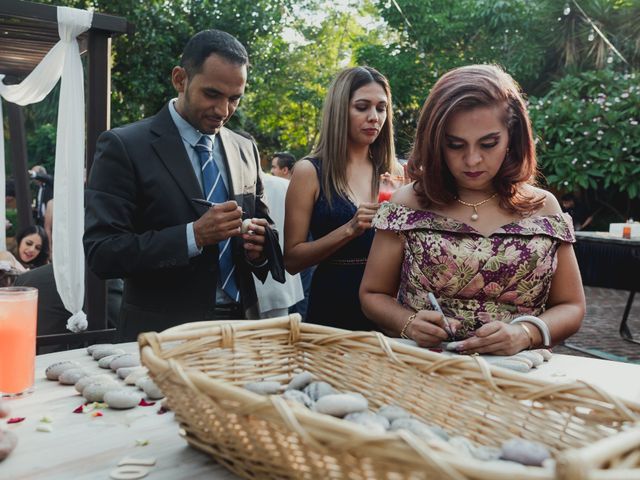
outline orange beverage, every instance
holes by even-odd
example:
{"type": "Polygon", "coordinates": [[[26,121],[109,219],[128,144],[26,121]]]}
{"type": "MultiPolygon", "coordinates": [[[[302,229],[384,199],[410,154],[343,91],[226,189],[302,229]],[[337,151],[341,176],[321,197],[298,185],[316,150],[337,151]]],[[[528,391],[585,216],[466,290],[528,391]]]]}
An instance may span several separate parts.
{"type": "Polygon", "coordinates": [[[381,203],[387,201],[389,201],[391,197],[393,192],[391,191],[380,191],[378,197],[378,202],[381,203]]]}
{"type": "Polygon", "coordinates": [[[34,382],[35,356],[37,315],[37,289],[28,287],[9,287],[0,289],[0,396],[15,396],[31,392],[34,382]]]}
{"type": "Polygon", "coordinates": [[[404,177],[400,176],[393,176],[388,173],[386,173],[381,175],[380,176],[378,198],[378,203],[389,201],[394,191],[403,185],[404,177]]]}

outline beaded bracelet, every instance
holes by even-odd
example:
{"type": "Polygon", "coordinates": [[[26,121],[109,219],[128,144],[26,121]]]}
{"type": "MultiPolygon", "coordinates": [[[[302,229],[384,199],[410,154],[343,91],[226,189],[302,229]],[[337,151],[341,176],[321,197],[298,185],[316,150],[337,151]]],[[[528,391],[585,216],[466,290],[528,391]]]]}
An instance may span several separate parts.
{"type": "Polygon", "coordinates": [[[403,326],[400,333],[400,337],[404,339],[409,339],[411,338],[406,335],[406,331],[410,324],[415,320],[417,313],[413,313],[408,319],[403,326]]]}

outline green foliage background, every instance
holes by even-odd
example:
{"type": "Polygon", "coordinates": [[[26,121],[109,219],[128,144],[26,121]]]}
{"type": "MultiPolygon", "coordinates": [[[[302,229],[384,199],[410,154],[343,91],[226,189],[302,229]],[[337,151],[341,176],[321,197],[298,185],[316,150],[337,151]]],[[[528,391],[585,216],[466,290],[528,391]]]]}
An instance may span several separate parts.
{"type": "MultiPolygon", "coordinates": [[[[621,216],[634,209],[640,189],[638,138],[638,73],[640,62],[640,0],[456,0],[344,0],[335,2],[324,0],[40,0],[44,3],[86,8],[127,18],[135,27],[135,34],[113,38],[112,96],[112,126],[122,125],[155,113],[174,93],[169,76],[189,36],[204,28],[218,28],[228,31],[246,45],[252,62],[246,95],[230,126],[254,135],[265,158],[275,151],[288,150],[299,158],[309,152],[315,140],[322,101],[331,79],[342,67],[358,64],[372,64],[389,78],[393,92],[398,154],[404,157],[410,149],[419,110],[436,78],[452,68],[471,63],[496,63],[502,65],[521,85],[531,100],[533,125],[540,138],[538,153],[546,185],[559,191],[585,191],[585,200],[608,205],[621,216]],[[598,93],[605,93],[609,106],[600,103],[598,93]]],[[[39,104],[26,108],[30,165],[40,163],[52,169],[58,97],[55,93],[39,104]]]]}

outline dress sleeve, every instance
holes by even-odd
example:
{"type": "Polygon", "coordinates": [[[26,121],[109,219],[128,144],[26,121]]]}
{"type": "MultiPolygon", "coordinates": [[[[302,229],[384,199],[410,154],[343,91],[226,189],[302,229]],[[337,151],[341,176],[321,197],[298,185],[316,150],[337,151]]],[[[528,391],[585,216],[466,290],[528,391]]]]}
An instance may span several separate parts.
{"type": "Polygon", "coordinates": [[[378,230],[386,230],[396,232],[402,230],[403,219],[399,212],[400,212],[400,205],[390,202],[383,202],[376,213],[372,221],[372,226],[378,230]]]}

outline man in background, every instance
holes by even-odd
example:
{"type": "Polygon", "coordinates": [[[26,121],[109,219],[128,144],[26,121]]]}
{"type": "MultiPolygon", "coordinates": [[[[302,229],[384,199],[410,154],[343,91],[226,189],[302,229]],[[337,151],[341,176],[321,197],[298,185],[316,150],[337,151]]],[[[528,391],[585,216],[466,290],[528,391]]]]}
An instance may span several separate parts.
{"type": "MultiPolygon", "coordinates": [[[[278,283],[269,275],[263,285],[255,281],[259,309],[261,318],[272,318],[287,315],[290,308],[305,298],[300,274],[293,275],[285,271],[285,283],[278,283]]],[[[265,200],[269,208],[270,215],[279,234],[280,249],[284,249],[284,226],[285,198],[289,183],[289,180],[273,175],[265,175],[263,179],[265,194],[265,200]]]]}
{"type": "MultiPolygon", "coordinates": [[[[294,156],[285,152],[279,152],[274,154],[271,164],[271,171],[272,175],[284,179],[288,182],[291,178],[296,160],[294,156]]],[[[302,284],[304,295],[305,296],[289,308],[289,313],[299,313],[304,320],[306,314],[311,281],[315,266],[312,266],[300,272],[300,277],[302,284]]],[[[284,237],[284,229],[282,229],[281,237],[284,237]]]]}
{"type": "Polygon", "coordinates": [[[44,226],[44,221],[48,202],[53,198],[54,190],[54,180],[53,176],[48,174],[44,166],[36,165],[29,171],[30,177],[37,183],[36,202],[34,216],[36,223],[41,226],[44,226]]]}
{"type": "Polygon", "coordinates": [[[271,163],[271,174],[275,176],[289,180],[291,179],[293,169],[295,161],[296,161],[294,156],[288,153],[283,152],[279,152],[274,154],[271,163]]]}

